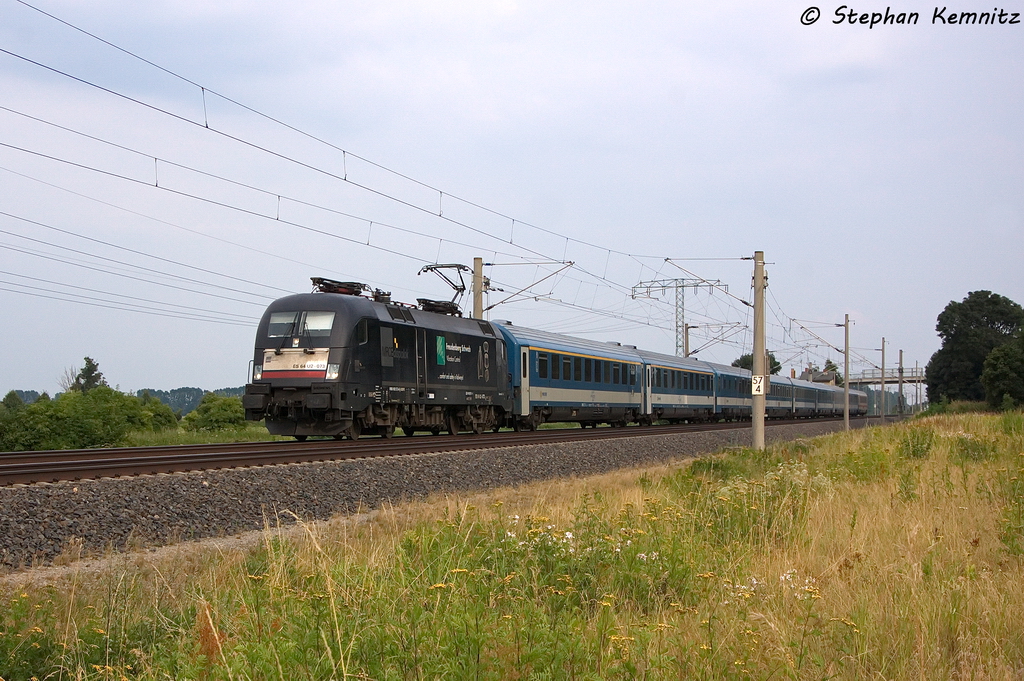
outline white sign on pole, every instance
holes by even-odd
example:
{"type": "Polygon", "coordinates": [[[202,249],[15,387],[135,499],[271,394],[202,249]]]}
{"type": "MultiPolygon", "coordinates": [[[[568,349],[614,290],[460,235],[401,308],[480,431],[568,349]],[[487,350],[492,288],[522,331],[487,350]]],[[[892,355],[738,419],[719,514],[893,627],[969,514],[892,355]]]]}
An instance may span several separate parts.
{"type": "Polygon", "coordinates": [[[765,395],[765,376],[752,375],[751,378],[752,395],[765,395]]]}

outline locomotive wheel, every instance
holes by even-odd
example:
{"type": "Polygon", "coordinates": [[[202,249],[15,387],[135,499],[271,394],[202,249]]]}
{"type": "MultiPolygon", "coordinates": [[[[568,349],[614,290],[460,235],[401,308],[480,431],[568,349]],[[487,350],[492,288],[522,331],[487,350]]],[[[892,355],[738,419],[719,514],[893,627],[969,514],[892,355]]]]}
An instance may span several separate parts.
{"type": "Polygon", "coordinates": [[[431,428],[431,433],[436,436],[440,434],[441,430],[441,428],[437,426],[431,428]]]}
{"type": "Polygon", "coordinates": [[[344,431],[348,438],[354,441],[359,439],[361,432],[361,427],[358,423],[354,422],[351,426],[344,431]]]}
{"type": "Polygon", "coordinates": [[[380,429],[381,436],[384,438],[389,439],[393,437],[395,432],[395,425],[388,425],[386,426],[382,426],[380,429]]]}
{"type": "Polygon", "coordinates": [[[483,434],[486,430],[485,425],[481,422],[477,422],[473,424],[472,430],[474,434],[479,435],[483,434]]]}
{"type": "Polygon", "coordinates": [[[415,433],[415,429],[411,427],[406,426],[402,428],[404,434],[409,437],[413,436],[415,433]]]}
{"type": "Polygon", "coordinates": [[[306,435],[295,435],[294,437],[297,441],[302,442],[306,441],[308,436],[306,435]]]}
{"type": "Polygon", "coordinates": [[[460,425],[458,417],[453,414],[449,416],[447,422],[449,435],[456,436],[460,433],[460,425]]]}

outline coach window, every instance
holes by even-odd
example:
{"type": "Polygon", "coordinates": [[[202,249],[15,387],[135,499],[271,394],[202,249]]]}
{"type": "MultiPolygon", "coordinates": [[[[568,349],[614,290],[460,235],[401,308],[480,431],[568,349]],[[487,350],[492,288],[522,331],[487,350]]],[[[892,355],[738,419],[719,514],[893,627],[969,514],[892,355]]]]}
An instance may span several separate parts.
{"type": "Polygon", "coordinates": [[[593,378],[593,360],[589,358],[584,360],[584,380],[587,382],[591,382],[593,378]]]}
{"type": "Polygon", "coordinates": [[[582,358],[576,357],[574,360],[574,381],[583,381],[583,375],[582,358]]]}
{"type": "Polygon", "coordinates": [[[603,382],[610,385],[612,378],[611,367],[611,363],[607,361],[602,362],[603,366],[603,382]]]}
{"type": "Polygon", "coordinates": [[[602,370],[603,362],[600,360],[594,360],[594,383],[602,383],[602,370]]]}
{"type": "Polygon", "coordinates": [[[538,353],[538,377],[547,379],[548,375],[548,353],[538,353]]]}
{"type": "Polygon", "coordinates": [[[637,383],[637,378],[636,365],[631,364],[629,367],[629,384],[635,386],[637,383]]]}
{"type": "Polygon", "coordinates": [[[620,365],[616,362],[612,362],[612,383],[616,384],[620,384],[620,365]]]}
{"type": "Polygon", "coordinates": [[[568,356],[562,356],[562,379],[566,381],[571,381],[573,377],[572,374],[572,358],[568,356]]]}
{"type": "Polygon", "coordinates": [[[551,378],[556,380],[560,378],[560,357],[556,354],[551,354],[551,378]]]}

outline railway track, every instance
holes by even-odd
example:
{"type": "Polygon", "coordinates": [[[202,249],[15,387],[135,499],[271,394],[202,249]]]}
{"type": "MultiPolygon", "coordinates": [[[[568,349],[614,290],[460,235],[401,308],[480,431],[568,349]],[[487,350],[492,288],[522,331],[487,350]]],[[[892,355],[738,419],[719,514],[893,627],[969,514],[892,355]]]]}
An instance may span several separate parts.
{"type": "MultiPolygon", "coordinates": [[[[530,445],[688,433],[693,432],[750,428],[746,423],[727,422],[641,427],[582,429],[555,429],[530,432],[505,432],[480,435],[398,437],[391,439],[379,438],[351,441],[324,440],[301,442],[284,441],[244,443],[0,453],[0,486],[154,474],[268,465],[406,455],[530,445]]],[[[772,425],[808,423],[807,419],[770,421],[772,425]]],[[[814,419],[818,422],[828,422],[842,419],[814,419]]]]}

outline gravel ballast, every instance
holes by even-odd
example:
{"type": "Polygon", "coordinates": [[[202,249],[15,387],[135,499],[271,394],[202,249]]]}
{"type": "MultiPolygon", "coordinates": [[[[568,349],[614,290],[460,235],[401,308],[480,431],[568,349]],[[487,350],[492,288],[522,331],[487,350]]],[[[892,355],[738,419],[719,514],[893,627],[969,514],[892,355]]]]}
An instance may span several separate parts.
{"type": "MultiPolygon", "coordinates": [[[[747,425],[728,430],[510,447],[420,455],[260,467],[0,488],[0,565],[16,568],[49,563],[71,544],[80,544],[83,554],[225,535],[264,528],[266,522],[290,522],[294,515],[305,520],[321,519],[438,493],[512,486],[541,480],[602,473],[618,469],[707,454],[728,446],[750,445],[751,428],[747,425]]],[[[767,427],[768,442],[816,436],[843,429],[842,421],[812,422],[767,427]]]]}

